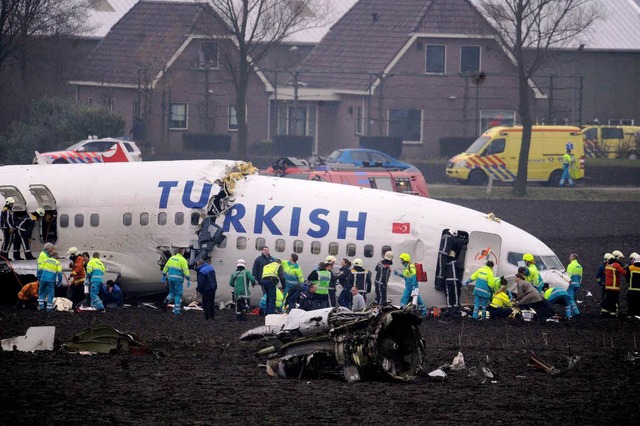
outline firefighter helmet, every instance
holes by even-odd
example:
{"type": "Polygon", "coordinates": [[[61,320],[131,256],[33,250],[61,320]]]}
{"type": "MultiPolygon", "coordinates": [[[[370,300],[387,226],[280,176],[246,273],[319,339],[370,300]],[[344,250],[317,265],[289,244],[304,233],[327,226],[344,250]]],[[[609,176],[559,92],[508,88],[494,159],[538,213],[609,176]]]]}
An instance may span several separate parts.
{"type": "Polygon", "coordinates": [[[409,262],[411,261],[410,256],[408,253],[403,253],[399,256],[401,260],[405,262],[409,262]]]}
{"type": "Polygon", "coordinates": [[[634,252],[629,256],[629,259],[633,259],[635,261],[640,261],[640,255],[638,253],[634,252]]]}
{"type": "Polygon", "coordinates": [[[532,254],[528,253],[523,255],[523,260],[526,262],[533,262],[534,260],[534,256],[532,254]]]}
{"type": "Polygon", "coordinates": [[[37,209],[36,207],[35,213],[41,217],[43,217],[45,214],[45,210],[43,208],[39,207],[37,209]]]}
{"type": "Polygon", "coordinates": [[[392,261],[394,256],[392,252],[391,251],[387,251],[386,253],[385,251],[384,258],[387,260],[392,261]]]}
{"type": "Polygon", "coordinates": [[[617,259],[624,258],[624,256],[622,252],[618,250],[616,250],[611,253],[613,257],[617,259]]]}
{"type": "Polygon", "coordinates": [[[330,255],[328,255],[325,259],[325,263],[334,264],[336,262],[336,258],[334,256],[330,255]]]}
{"type": "Polygon", "coordinates": [[[353,266],[361,267],[363,266],[363,262],[362,259],[358,258],[356,258],[353,262],[353,266]]]}
{"type": "Polygon", "coordinates": [[[611,253],[605,253],[604,257],[604,261],[608,261],[609,260],[613,257],[611,253]]]}
{"type": "Polygon", "coordinates": [[[76,256],[80,253],[79,252],[78,248],[74,246],[75,247],[70,247],[67,252],[68,255],[71,256],[76,256]]]}
{"type": "Polygon", "coordinates": [[[5,201],[5,205],[14,204],[15,202],[14,198],[12,197],[7,197],[5,201]]]}

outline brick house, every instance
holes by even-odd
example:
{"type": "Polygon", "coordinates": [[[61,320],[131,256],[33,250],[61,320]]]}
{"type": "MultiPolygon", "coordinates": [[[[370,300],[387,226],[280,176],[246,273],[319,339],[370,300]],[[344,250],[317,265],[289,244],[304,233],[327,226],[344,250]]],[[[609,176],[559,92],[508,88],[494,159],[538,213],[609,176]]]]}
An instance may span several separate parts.
{"type": "MultiPolygon", "coordinates": [[[[114,25],[88,58],[79,75],[71,84],[75,86],[78,102],[99,104],[122,114],[127,122],[127,130],[132,138],[139,142],[146,158],[193,158],[214,155],[219,157],[232,156],[237,124],[235,120],[235,89],[221,62],[223,52],[236,52],[225,23],[211,11],[205,12],[200,5],[186,2],[140,1],[114,25]]],[[[258,140],[268,138],[268,91],[272,90],[266,78],[257,73],[251,78],[247,99],[247,112],[250,136],[258,140]]]]}
{"type": "MultiPolygon", "coordinates": [[[[515,123],[518,95],[514,65],[496,40],[494,30],[468,0],[400,0],[392,2],[385,0],[360,0],[339,20],[306,58],[299,68],[292,88],[280,89],[275,115],[283,123],[296,116],[299,132],[306,132],[315,138],[315,151],[326,155],[336,148],[357,146],[361,136],[393,136],[402,138],[403,157],[437,156],[450,142],[467,143],[491,125],[515,123]],[[292,112],[294,102],[298,112],[292,112]]],[[[292,129],[282,124],[275,128],[280,132],[292,129]]],[[[532,85],[534,97],[544,96],[532,85]]]]}

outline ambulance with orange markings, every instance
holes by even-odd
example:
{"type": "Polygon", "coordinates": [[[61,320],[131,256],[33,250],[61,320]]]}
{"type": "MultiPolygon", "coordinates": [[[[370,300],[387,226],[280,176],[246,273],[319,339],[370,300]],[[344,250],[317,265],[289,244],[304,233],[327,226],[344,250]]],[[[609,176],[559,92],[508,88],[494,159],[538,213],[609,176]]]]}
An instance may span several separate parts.
{"type": "MultiPolygon", "coordinates": [[[[484,133],[464,152],[455,156],[448,161],[446,168],[446,175],[462,184],[473,185],[485,185],[491,176],[496,180],[506,182],[513,182],[517,176],[518,162],[522,140],[522,125],[513,127],[493,127],[484,133]]],[[[566,151],[566,144],[573,143],[575,162],[571,172],[573,179],[580,179],[584,177],[584,142],[579,128],[571,126],[533,126],[531,140],[528,163],[528,182],[538,182],[554,186],[558,186],[562,173],[563,163],[562,158],[566,151]]]]}

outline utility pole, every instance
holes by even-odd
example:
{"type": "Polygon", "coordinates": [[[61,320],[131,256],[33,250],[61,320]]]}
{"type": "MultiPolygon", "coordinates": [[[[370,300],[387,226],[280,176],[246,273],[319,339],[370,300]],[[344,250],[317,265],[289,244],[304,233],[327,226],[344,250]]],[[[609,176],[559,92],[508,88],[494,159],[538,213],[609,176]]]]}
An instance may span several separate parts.
{"type": "Polygon", "coordinates": [[[297,112],[298,94],[298,71],[295,71],[293,75],[294,79],[294,83],[293,112],[293,135],[297,135],[297,118],[298,110],[297,112]]]}

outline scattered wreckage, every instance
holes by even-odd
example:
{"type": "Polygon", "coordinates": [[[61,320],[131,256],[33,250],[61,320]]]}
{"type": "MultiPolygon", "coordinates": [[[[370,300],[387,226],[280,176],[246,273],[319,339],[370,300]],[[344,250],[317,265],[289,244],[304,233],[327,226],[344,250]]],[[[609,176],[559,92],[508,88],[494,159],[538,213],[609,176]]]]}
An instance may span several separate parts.
{"type": "Polygon", "coordinates": [[[412,305],[404,309],[386,305],[373,307],[363,312],[352,312],[344,307],[328,308],[311,311],[293,309],[284,319],[284,324],[261,326],[248,331],[241,336],[241,340],[248,340],[275,337],[270,345],[257,352],[257,356],[267,356],[267,373],[272,376],[300,378],[342,373],[348,382],[372,379],[407,381],[415,379],[422,371],[425,344],[420,334],[419,326],[422,320],[412,305]]]}

